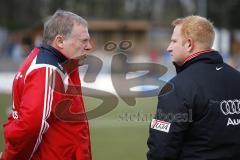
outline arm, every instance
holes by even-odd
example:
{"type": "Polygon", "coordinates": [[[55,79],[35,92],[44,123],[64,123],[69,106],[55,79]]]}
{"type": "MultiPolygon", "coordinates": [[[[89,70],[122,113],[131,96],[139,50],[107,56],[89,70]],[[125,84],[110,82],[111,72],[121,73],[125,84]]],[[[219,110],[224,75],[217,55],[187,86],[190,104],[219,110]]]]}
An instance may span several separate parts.
{"type": "MultiPolygon", "coordinates": [[[[36,150],[41,141],[42,135],[48,128],[48,124],[46,121],[50,113],[51,109],[51,102],[53,87],[52,88],[53,80],[53,76],[51,76],[52,69],[46,67],[34,70],[28,74],[25,80],[24,88],[21,95],[13,95],[16,96],[21,96],[20,106],[16,110],[18,113],[17,118],[13,119],[13,117],[9,117],[9,121],[4,125],[4,133],[6,144],[6,148],[3,154],[3,160],[30,159],[33,154],[36,150]]],[[[14,87],[18,87],[17,85],[14,87]]]]}
{"type": "Polygon", "coordinates": [[[173,89],[166,94],[160,93],[158,101],[157,112],[155,118],[152,120],[149,133],[148,146],[149,150],[147,154],[148,160],[175,160],[177,159],[182,148],[182,143],[184,134],[188,127],[189,123],[189,111],[183,99],[180,98],[173,86],[173,89]]]}

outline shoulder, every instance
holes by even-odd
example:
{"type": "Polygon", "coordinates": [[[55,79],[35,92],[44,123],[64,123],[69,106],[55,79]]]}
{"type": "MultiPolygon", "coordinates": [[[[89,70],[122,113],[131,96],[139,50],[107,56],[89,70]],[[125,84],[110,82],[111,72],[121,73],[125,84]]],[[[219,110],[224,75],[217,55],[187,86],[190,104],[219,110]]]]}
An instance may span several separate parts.
{"type": "Polygon", "coordinates": [[[29,64],[25,70],[26,70],[26,74],[25,78],[26,77],[31,73],[34,73],[41,72],[41,70],[47,71],[49,70],[58,73],[62,76],[64,76],[66,72],[65,71],[61,65],[61,62],[59,58],[55,55],[49,51],[41,48],[37,48],[36,52],[35,53],[31,59],[29,60],[29,64]]]}
{"type": "Polygon", "coordinates": [[[57,57],[52,53],[48,51],[41,49],[40,49],[39,53],[36,58],[36,63],[34,64],[39,65],[40,65],[48,67],[53,67],[59,69],[60,71],[62,70],[61,63],[58,58],[59,57],[57,57]]]}
{"type": "Polygon", "coordinates": [[[196,77],[192,74],[196,74],[189,70],[185,70],[178,74],[174,77],[168,82],[166,84],[161,90],[159,95],[159,99],[166,99],[170,100],[174,97],[176,97],[179,101],[188,103],[189,104],[193,103],[193,97],[197,96],[196,95],[201,93],[200,88],[198,84],[195,79],[196,77]]]}
{"type": "Polygon", "coordinates": [[[170,81],[171,84],[174,85],[174,88],[182,91],[186,91],[192,88],[192,87],[196,87],[197,83],[196,85],[196,79],[195,74],[198,74],[193,70],[187,69],[178,74],[173,78],[170,81]]]}

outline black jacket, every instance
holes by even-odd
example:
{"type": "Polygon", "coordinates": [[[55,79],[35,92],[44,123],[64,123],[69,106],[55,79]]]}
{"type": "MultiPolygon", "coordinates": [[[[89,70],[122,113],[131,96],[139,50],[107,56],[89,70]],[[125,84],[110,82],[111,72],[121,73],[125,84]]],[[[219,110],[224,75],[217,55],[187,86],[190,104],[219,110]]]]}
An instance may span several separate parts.
{"type": "Polygon", "coordinates": [[[150,128],[150,133],[148,141],[149,150],[147,154],[148,160],[240,160],[240,73],[223,62],[222,58],[217,51],[211,51],[202,54],[188,61],[182,66],[176,66],[177,74],[170,82],[165,85],[161,91],[158,98],[158,103],[156,117],[152,122],[150,128]]]}

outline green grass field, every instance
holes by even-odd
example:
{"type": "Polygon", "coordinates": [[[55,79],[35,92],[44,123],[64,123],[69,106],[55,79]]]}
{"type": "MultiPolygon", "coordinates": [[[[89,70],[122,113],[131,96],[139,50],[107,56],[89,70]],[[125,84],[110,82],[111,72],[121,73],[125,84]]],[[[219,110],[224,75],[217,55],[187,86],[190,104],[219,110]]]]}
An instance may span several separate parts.
{"type": "MultiPolygon", "coordinates": [[[[141,98],[137,99],[137,104],[134,106],[129,106],[125,103],[119,99],[119,103],[117,107],[112,111],[102,116],[95,119],[90,120],[91,134],[91,138],[93,157],[94,160],[146,160],[147,145],[146,144],[148,136],[148,129],[151,118],[155,112],[157,101],[156,96],[151,98],[141,98]]],[[[6,113],[7,107],[11,106],[11,96],[2,94],[0,94],[0,122],[2,127],[3,122],[6,120],[6,113]]],[[[93,98],[85,97],[84,98],[87,110],[90,110],[94,108],[99,105],[100,101],[93,98]]],[[[3,131],[1,127],[0,130],[0,151],[2,151],[4,147],[3,131]]]]}

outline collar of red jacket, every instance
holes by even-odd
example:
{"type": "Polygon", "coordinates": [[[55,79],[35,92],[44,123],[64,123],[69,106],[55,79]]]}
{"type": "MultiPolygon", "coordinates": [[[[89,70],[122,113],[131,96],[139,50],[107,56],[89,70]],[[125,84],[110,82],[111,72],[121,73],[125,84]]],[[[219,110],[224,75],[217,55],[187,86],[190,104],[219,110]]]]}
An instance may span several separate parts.
{"type": "Polygon", "coordinates": [[[41,48],[48,50],[50,53],[57,57],[58,57],[58,58],[62,64],[64,62],[67,60],[68,60],[62,53],[55,48],[45,43],[44,42],[41,46],[41,48]]]}

